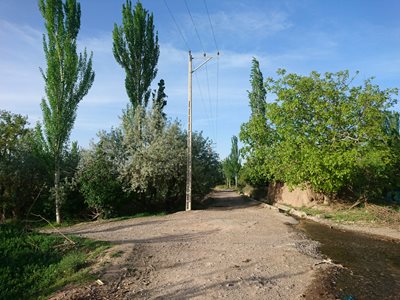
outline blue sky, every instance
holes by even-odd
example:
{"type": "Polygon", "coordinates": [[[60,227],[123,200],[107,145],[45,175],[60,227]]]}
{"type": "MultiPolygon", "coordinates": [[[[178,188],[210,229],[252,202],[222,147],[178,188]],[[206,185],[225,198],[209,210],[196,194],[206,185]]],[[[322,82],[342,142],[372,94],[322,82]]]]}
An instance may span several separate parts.
{"type": "MultiPolygon", "coordinates": [[[[322,72],[348,69],[353,72],[360,70],[359,81],[372,76],[381,87],[399,87],[400,71],[400,2],[395,0],[369,1],[354,1],[284,0],[268,1],[206,0],[221,54],[219,60],[219,86],[217,94],[217,59],[212,60],[193,76],[193,128],[214,140],[215,148],[222,158],[230,152],[230,136],[239,134],[240,124],[248,120],[249,114],[247,91],[250,87],[249,78],[252,56],[259,59],[264,76],[273,76],[277,68],[284,68],[291,72],[307,74],[313,70],[322,72]]],[[[45,67],[42,44],[43,23],[36,0],[0,0],[0,108],[28,116],[31,123],[41,120],[40,100],[44,95],[44,84],[39,72],[39,67],[45,67]]],[[[78,45],[94,52],[94,67],[96,78],[92,88],[79,106],[77,119],[71,137],[86,148],[99,130],[108,129],[119,124],[119,118],[128,101],[124,85],[124,72],[113,59],[111,34],[114,22],[121,24],[121,11],[123,0],[81,0],[82,17],[78,45]]],[[[165,80],[168,97],[167,114],[172,119],[178,119],[186,128],[187,120],[187,48],[181,37],[162,0],[142,0],[144,7],[154,13],[155,24],[159,34],[161,52],[157,79],[153,83],[154,88],[161,77],[165,80]]],[[[166,0],[195,57],[200,57],[203,51],[186,8],[184,0],[166,0]]],[[[215,56],[216,50],[203,0],[186,0],[191,12],[207,55],[215,56]]],[[[195,65],[202,61],[197,59],[195,65]]]]}

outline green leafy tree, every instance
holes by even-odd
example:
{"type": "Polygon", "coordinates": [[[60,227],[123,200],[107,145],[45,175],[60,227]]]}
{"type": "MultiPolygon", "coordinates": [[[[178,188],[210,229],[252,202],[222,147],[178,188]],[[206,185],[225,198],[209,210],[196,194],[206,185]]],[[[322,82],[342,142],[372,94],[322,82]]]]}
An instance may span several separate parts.
{"type": "Polygon", "coordinates": [[[86,51],[78,55],[77,50],[77,37],[80,27],[80,19],[81,13],[80,4],[75,0],[67,0],[65,3],[61,0],[39,0],[39,7],[45,22],[45,27],[48,34],[43,36],[43,45],[47,66],[45,71],[41,70],[45,83],[45,90],[47,98],[42,100],[41,105],[43,113],[43,120],[45,136],[54,161],[54,181],[55,197],[56,219],[57,223],[61,223],[61,211],[60,176],[62,160],[62,154],[68,140],[75,121],[77,108],[79,103],[88,92],[94,80],[94,73],[92,69],[92,53],[89,58],[86,51]]]}
{"type": "Polygon", "coordinates": [[[350,191],[359,197],[371,197],[380,193],[382,186],[386,185],[393,161],[392,151],[389,145],[389,140],[384,128],[386,113],[394,104],[393,96],[398,92],[394,89],[382,90],[370,80],[366,80],[362,86],[352,86],[348,71],[320,74],[314,71],[308,76],[287,73],[283,70],[278,70],[279,79],[267,78],[266,83],[267,92],[275,95],[275,101],[266,105],[267,130],[262,133],[259,126],[256,131],[259,137],[269,142],[264,149],[255,154],[263,153],[264,169],[270,178],[282,181],[292,186],[307,185],[332,197],[343,191],[350,191]]]}
{"type": "Polygon", "coordinates": [[[113,37],[113,54],[118,64],[124,69],[126,74],[125,85],[127,93],[134,111],[138,105],[147,106],[151,93],[150,87],[152,80],[157,76],[157,64],[159,56],[158,34],[155,30],[153,22],[153,14],[149,14],[143,7],[141,2],[137,2],[133,11],[131,0],[127,0],[122,9],[122,26],[114,24],[113,37]]]}
{"type": "Polygon", "coordinates": [[[0,113],[0,204],[2,208],[2,221],[4,221],[6,217],[6,210],[14,204],[13,201],[14,200],[13,193],[16,180],[15,176],[18,169],[18,162],[21,144],[22,144],[22,140],[29,130],[26,128],[27,122],[27,118],[20,115],[12,114],[10,112],[1,110],[0,113]]]}
{"type": "Polygon", "coordinates": [[[28,128],[27,118],[17,114],[13,114],[6,111],[0,111],[0,196],[1,222],[11,216],[15,219],[21,218],[25,213],[29,211],[41,195],[46,194],[46,187],[48,183],[47,160],[47,156],[40,147],[36,139],[36,130],[28,128]]]}
{"type": "Polygon", "coordinates": [[[214,187],[221,182],[223,182],[223,176],[218,154],[212,149],[212,141],[207,138],[203,137],[202,133],[194,132],[192,136],[192,154],[193,158],[192,162],[193,166],[192,173],[193,183],[192,190],[192,194],[200,198],[209,193],[210,189],[214,187]]]}
{"type": "Polygon", "coordinates": [[[235,187],[237,187],[238,179],[239,172],[241,168],[240,154],[238,144],[238,138],[234,135],[231,140],[231,151],[228,159],[232,173],[233,176],[235,181],[235,187]]]}
{"type": "Polygon", "coordinates": [[[85,202],[95,217],[103,218],[107,218],[117,213],[119,205],[125,201],[127,195],[122,191],[122,183],[119,179],[119,171],[118,167],[123,155],[122,136],[120,130],[113,130],[109,133],[101,132],[98,135],[100,139],[98,143],[92,144],[90,149],[84,152],[80,161],[76,177],[80,190],[84,196],[85,202]]]}
{"type": "Polygon", "coordinates": [[[246,161],[241,172],[246,182],[253,185],[261,185],[267,183],[271,176],[267,167],[266,169],[267,162],[265,161],[266,155],[266,150],[270,147],[273,140],[273,135],[274,131],[268,123],[265,115],[266,99],[267,93],[259,62],[253,57],[250,79],[252,90],[248,94],[251,111],[251,115],[250,120],[246,123],[242,124],[239,136],[244,145],[240,152],[246,161]]]}
{"type": "Polygon", "coordinates": [[[231,187],[231,185],[232,179],[234,175],[232,168],[232,166],[230,162],[229,157],[226,157],[222,162],[222,168],[224,175],[227,187],[231,187]]]}

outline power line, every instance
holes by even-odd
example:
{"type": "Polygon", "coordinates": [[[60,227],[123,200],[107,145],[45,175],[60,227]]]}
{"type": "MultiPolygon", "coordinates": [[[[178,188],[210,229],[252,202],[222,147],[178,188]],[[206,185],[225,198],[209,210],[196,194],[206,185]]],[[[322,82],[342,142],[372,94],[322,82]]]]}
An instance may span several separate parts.
{"type": "Polygon", "coordinates": [[[167,0],[164,0],[164,3],[167,8],[168,11],[175,24],[178,31],[181,37],[185,44],[188,51],[190,50],[190,48],[179,26],[166,1],[167,0]]]}
{"type": "Polygon", "coordinates": [[[216,39],[214,30],[211,19],[208,8],[206,1],[207,0],[204,0],[204,3],[210,25],[211,29],[214,42],[216,47],[217,53],[219,56],[219,49],[216,39]]]}
{"type": "Polygon", "coordinates": [[[186,0],[184,0],[185,5],[187,9],[189,15],[195,29],[196,34],[199,40],[201,46],[203,50],[204,56],[206,52],[204,46],[202,42],[198,31],[194,21],[193,17],[191,13],[188,5],[186,0]]]}
{"type": "Polygon", "coordinates": [[[197,86],[198,91],[199,89],[200,99],[203,107],[204,113],[206,118],[208,123],[209,123],[211,119],[210,115],[210,111],[207,108],[206,102],[205,102],[199,79],[197,73],[195,73],[194,72],[197,86]]]}
{"type": "Polygon", "coordinates": [[[206,64],[205,68],[206,72],[206,76],[207,88],[209,104],[211,113],[211,125],[212,123],[211,130],[213,130],[214,132],[215,128],[213,119],[213,108],[211,99],[210,86],[209,81],[209,77],[208,68],[206,64]],[[214,128],[212,128],[213,126],[214,128]]]}
{"type": "Polygon", "coordinates": [[[211,19],[208,7],[207,2],[208,1],[204,0],[203,1],[210,25],[213,38],[217,53],[217,66],[216,93],[216,97],[215,116],[215,143],[217,143],[218,135],[218,112],[219,92],[219,56],[220,54],[218,45],[215,34],[214,28],[211,19]]]}

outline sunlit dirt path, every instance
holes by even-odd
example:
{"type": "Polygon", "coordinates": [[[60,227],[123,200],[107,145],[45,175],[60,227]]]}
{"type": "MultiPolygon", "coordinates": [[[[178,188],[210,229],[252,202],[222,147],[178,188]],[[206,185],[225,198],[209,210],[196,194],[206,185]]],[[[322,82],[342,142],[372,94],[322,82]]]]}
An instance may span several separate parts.
{"type": "Polygon", "coordinates": [[[140,218],[121,221],[84,223],[66,229],[65,232],[95,239],[110,241],[117,245],[104,260],[106,271],[100,278],[105,284],[101,286],[93,284],[80,288],[66,290],[56,295],[56,299],[225,299],[301,299],[314,274],[313,266],[321,259],[316,258],[316,244],[295,231],[291,226],[295,220],[242,197],[231,191],[220,191],[212,194],[212,204],[208,209],[177,213],[165,216],[140,218]]]}

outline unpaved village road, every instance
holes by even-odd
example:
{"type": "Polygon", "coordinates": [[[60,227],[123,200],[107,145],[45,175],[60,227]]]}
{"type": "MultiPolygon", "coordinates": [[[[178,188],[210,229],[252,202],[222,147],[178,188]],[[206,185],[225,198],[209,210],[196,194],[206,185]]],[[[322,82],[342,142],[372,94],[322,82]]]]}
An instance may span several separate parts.
{"type": "Polygon", "coordinates": [[[316,243],[309,240],[288,225],[297,221],[275,211],[264,208],[256,202],[249,201],[230,191],[220,191],[211,195],[215,200],[209,209],[177,213],[165,216],[151,217],[109,222],[94,222],[75,225],[63,231],[68,233],[100,240],[110,241],[116,244],[103,263],[107,265],[107,271],[99,278],[106,284],[102,285],[91,284],[84,287],[66,290],[57,294],[53,299],[241,299],[303,299],[305,290],[312,280],[321,258],[316,257],[316,243]]]}

